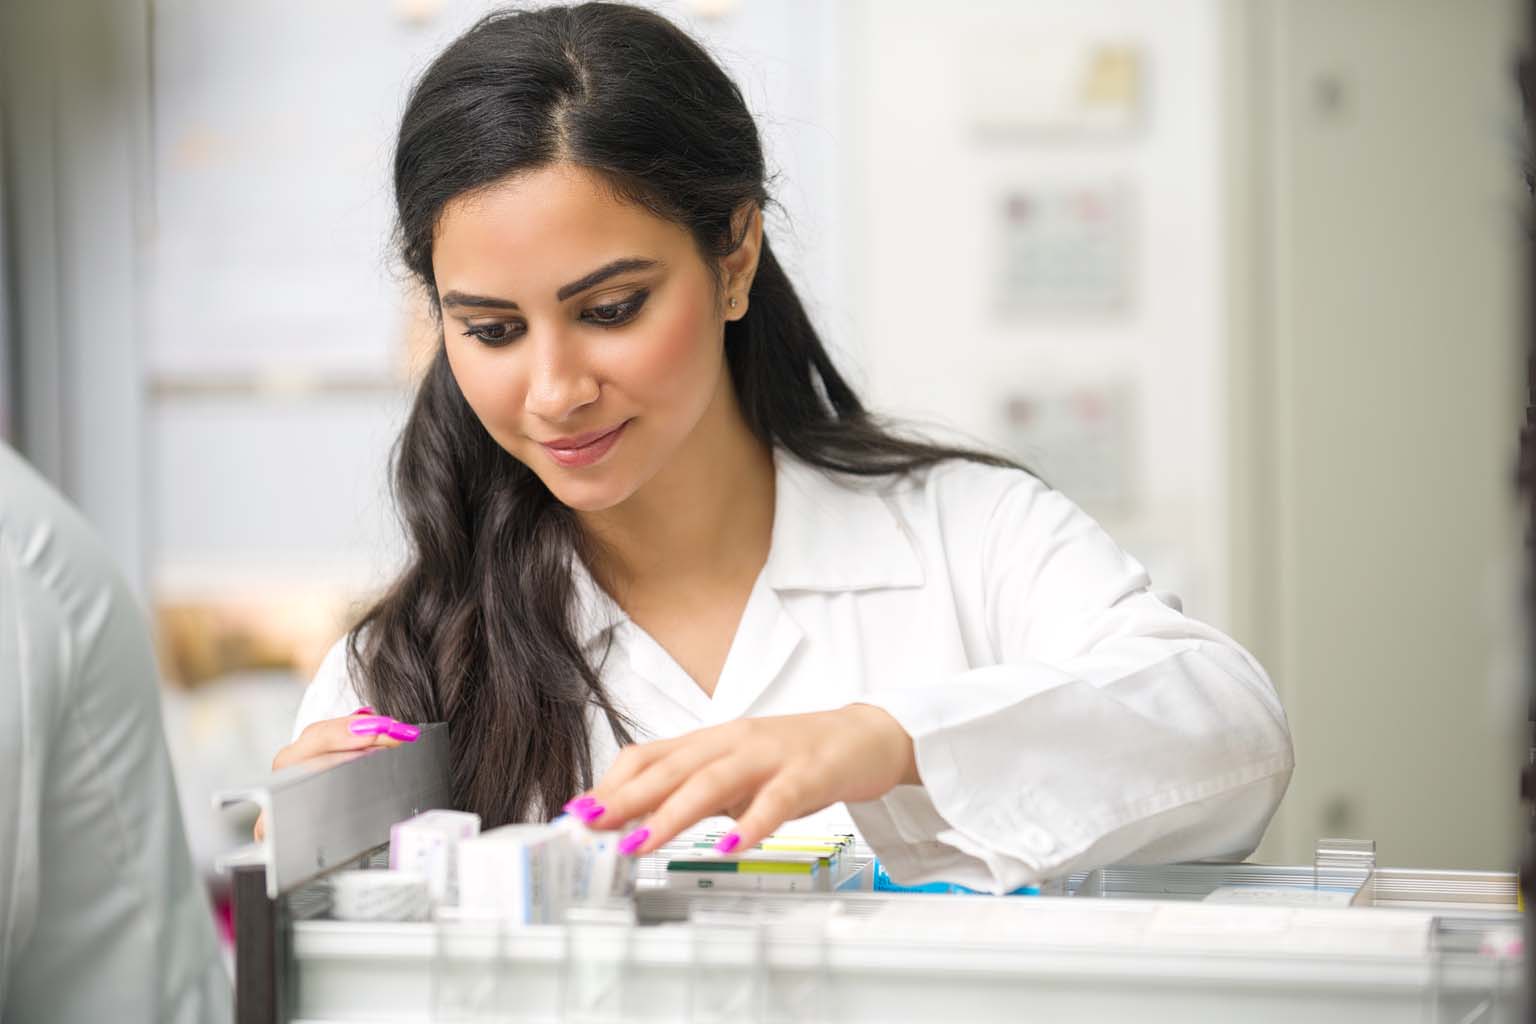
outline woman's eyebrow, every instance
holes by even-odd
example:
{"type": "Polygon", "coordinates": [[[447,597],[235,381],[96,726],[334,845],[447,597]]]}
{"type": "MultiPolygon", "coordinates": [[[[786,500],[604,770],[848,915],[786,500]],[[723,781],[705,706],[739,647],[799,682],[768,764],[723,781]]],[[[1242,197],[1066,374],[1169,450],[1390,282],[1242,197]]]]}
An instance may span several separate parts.
{"type": "Polygon", "coordinates": [[[563,301],[604,281],[611,277],[628,271],[650,269],[660,265],[659,261],[647,258],[632,257],[615,260],[597,269],[575,281],[560,287],[556,294],[557,301],[563,301]]]}
{"type": "Polygon", "coordinates": [[[441,295],[440,304],[445,307],[466,307],[516,310],[520,307],[513,301],[498,298],[481,296],[454,291],[441,295]]]}
{"type": "MultiPolygon", "coordinates": [[[[615,260],[558,289],[556,295],[557,301],[563,301],[612,277],[629,271],[650,269],[663,265],[658,260],[639,257],[629,257],[615,260]]],[[[442,306],[460,308],[466,307],[516,310],[520,308],[516,302],[506,299],[470,294],[457,291],[451,291],[442,295],[440,301],[442,306]]]]}

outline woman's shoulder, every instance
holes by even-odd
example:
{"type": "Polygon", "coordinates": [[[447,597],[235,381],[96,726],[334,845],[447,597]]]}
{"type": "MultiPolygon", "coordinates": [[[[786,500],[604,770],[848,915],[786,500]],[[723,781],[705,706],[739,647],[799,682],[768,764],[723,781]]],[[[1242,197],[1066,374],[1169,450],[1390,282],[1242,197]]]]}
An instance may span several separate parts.
{"type": "Polygon", "coordinates": [[[814,492],[812,505],[823,513],[816,519],[875,529],[884,517],[873,512],[877,504],[919,548],[966,559],[965,551],[979,554],[992,549],[1001,538],[1011,543],[1080,526],[1081,511],[1066,498],[1024,467],[956,456],[905,472],[865,476],[801,467],[798,472],[812,472],[815,483],[796,482],[814,492]]]}
{"type": "Polygon", "coordinates": [[[345,716],[356,710],[363,702],[359,694],[360,688],[352,677],[348,648],[351,635],[349,632],[337,640],[327,652],[302,698],[295,720],[293,735],[295,739],[309,725],[316,721],[345,716]]]}
{"type": "Polygon", "coordinates": [[[886,473],[856,474],[815,466],[782,450],[775,452],[782,472],[787,470],[797,476],[809,474],[839,489],[867,495],[874,494],[896,500],[970,500],[982,495],[998,496],[1010,490],[1021,488],[1030,492],[1050,490],[1039,478],[1023,467],[961,456],[947,457],[917,468],[886,473]]]}
{"type": "Polygon", "coordinates": [[[957,457],[946,459],[912,472],[885,479],[884,496],[904,517],[921,516],[936,518],[941,524],[970,530],[984,528],[1004,505],[1016,503],[1028,505],[1051,491],[1047,484],[1024,468],[983,462],[975,459],[957,457]]]}
{"type": "MultiPolygon", "coordinates": [[[[789,459],[780,463],[788,473],[780,479],[789,488],[780,495],[779,512],[812,524],[793,539],[804,545],[863,548],[893,541],[892,527],[908,540],[915,554],[927,561],[971,565],[997,551],[1000,545],[1036,541],[1082,527],[1082,513],[1069,501],[1025,468],[953,456],[911,471],[863,476],[817,468],[789,459]],[[841,539],[825,543],[828,532],[841,539]]],[[[826,556],[839,557],[836,550],[826,556]]]]}

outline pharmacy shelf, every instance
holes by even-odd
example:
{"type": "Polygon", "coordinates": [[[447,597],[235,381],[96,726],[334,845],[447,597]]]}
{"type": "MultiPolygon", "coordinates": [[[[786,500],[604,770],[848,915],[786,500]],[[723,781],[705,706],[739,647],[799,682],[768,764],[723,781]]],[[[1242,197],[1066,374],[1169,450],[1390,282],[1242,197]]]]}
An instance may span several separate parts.
{"type": "Polygon", "coordinates": [[[294,1018],[303,1021],[876,1021],[1114,1019],[1144,1022],[1251,1021],[1430,1021],[1515,1020],[1519,960],[1439,949],[1440,920],[1427,912],[1384,909],[1302,910],[1224,907],[1174,902],[904,895],[883,897],[804,897],[800,914],[758,915],[742,909],[750,898],[679,924],[539,926],[500,930],[493,925],[357,924],[320,920],[295,922],[292,945],[294,1018]]]}
{"type": "Polygon", "coordinates": [[[230,861],[236,903],[238,1024],[377,1022],[708,1022],[758,1024],[1091,1019],[1160,1022],[1391,1022],[1490,1024],[1519,1019],[1523,970],[1514,875],[1379,868],[1372,843],[1321,840],[1312,865],[1195,864],[1105,868],[1064,879],[1048,895],[999,897],[859,891],[873,872],[857,869],[836,893],[750,893],[666,888],[664,870],[643,871],[634,897],[571,909],[563,924],[517,926],[474,920],[397,923],[330,921],[327,874],[352,866],[375,866],[392,822],[446,801],[445,731],[429,726],[418,743],[376,752],[323,772],[286,772],[221,797],[254,802],[268,810],[267,840],[230,861]]]}

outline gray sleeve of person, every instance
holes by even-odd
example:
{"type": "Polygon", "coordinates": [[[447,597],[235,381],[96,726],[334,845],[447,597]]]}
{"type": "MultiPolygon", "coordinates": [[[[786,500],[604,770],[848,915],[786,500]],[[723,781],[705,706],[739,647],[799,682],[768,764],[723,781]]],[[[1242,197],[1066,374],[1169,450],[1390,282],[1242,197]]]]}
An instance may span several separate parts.
{"type": "Polygon", "coordinates": [[[87,523],[12,450],[0,444],[0,1022],[115,1020],[185,1022],[226,1021],[232,1014],[229,980],[218,950],[205,892],[191,864],[162,727],[158,677],[144,614],[87,523]]]}

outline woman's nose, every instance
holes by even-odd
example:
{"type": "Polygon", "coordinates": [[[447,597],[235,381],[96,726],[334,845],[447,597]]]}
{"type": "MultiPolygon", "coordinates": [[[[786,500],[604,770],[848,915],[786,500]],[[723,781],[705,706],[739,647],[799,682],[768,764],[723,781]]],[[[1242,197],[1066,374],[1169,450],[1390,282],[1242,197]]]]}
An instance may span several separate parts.
{"type": "Polygon", "coordinates": [[[550,422],[559,422],[567,419],[581,408],[597,399],[600,388],[597,378],[585,361],[575,343],[554,334],[537,340],[534,346],[534,361],[525,402],[526,410],[531,414],[550,422]]]}

